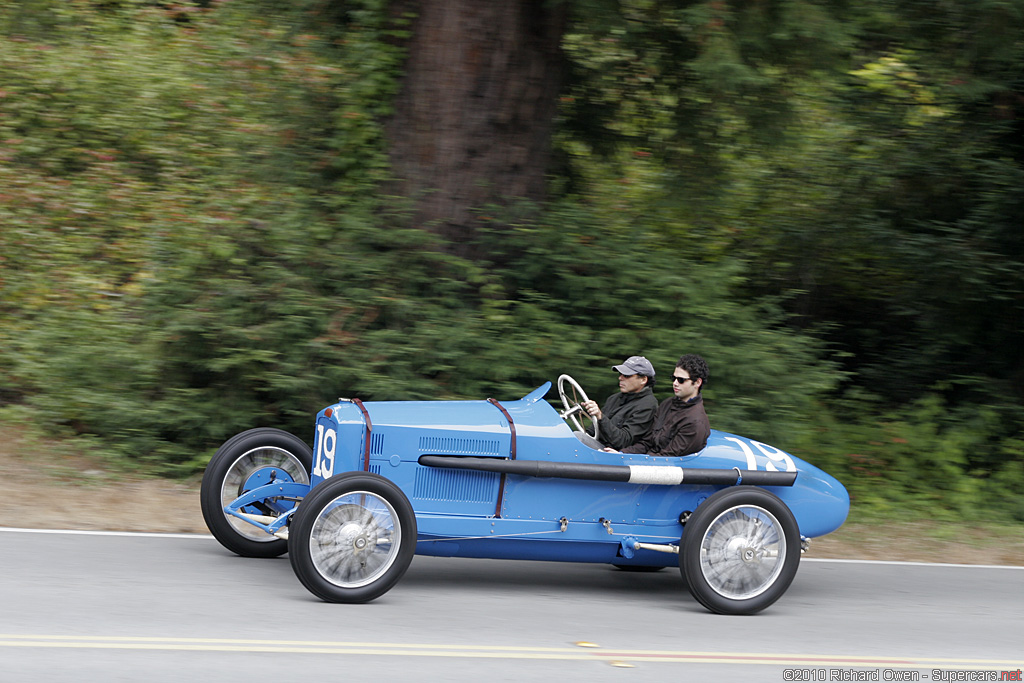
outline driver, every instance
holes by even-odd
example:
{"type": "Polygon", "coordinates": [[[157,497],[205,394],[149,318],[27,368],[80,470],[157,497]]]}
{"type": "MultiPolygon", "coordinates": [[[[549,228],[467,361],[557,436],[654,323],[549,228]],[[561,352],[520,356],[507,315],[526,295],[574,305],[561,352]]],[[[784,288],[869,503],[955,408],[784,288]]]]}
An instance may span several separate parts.
{"type": "Polygon", "coordinates": [[[581,404],[598,424],[601,446],[620,449],[637,442],[651,427],[658,404],[652,390],[655,380],[655,372],[651,363],[644,356],[631,356],[621,364],[613,367],[618,373],[619,392],[610,396],[602,408],[592,399],[581,404]]]}

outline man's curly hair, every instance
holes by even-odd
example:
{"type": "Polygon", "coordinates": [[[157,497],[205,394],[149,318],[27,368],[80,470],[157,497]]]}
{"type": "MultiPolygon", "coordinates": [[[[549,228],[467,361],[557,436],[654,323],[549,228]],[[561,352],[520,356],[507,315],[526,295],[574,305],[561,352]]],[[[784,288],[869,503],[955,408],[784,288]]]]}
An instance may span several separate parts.
{"type": "Polygon", "coordinates": [[[706,362],[701,356],[694,354],[682,355],[675,367],[686,371],[691,379],[699,379],[703,380],[697,392],[701,392],[708,382],[709,376],[709,370],[706,362]]]}

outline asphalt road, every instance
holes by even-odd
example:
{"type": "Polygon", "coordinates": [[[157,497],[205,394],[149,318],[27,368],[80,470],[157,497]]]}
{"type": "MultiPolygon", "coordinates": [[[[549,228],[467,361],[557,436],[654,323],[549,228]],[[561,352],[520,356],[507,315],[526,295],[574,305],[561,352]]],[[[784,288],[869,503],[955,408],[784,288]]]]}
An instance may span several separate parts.
{"type": "Polygon", "coordinates": [[[417,557],[399,586],[375,602],[359,606],[325,604],[310,596],[294,577],[287,559],[255,560],[232,556],[210,537],[27,532],[0,528],[0,682],[151,682],[355,681],[680,681],[997,680],[1024,667],[1024,569],[804,560],[789,593],[764,613],[744,618],[709,614],[686,593],[677,571],[669,569],[653,574],[628,574],[606,566],[417,557]]]}

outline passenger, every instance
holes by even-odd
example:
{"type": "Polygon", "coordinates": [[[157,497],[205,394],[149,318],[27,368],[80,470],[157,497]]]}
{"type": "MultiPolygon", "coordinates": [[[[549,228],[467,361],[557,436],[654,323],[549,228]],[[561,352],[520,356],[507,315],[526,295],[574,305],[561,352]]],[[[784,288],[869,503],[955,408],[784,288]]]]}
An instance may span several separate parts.
{"type": "Polygon", "coordinates": [[[582,404],[598,425],[600,445],[590,444],[596,448],[609,447],[619,449],[634,443],[644,435],[651,427],[658,404],[652,390],[655,380],[655,371],[652,364],[644,356],[631,356],[621,364],[613,367],[618,373],[619,392],[608,397],[602,409],[595,400],[588,400],[582,404]]]}
{"type": "Polygon", "coordinates": [[[652,428],[647,434],[630,446],[620,449],[624,453],[644,453],[655,456],[682,456],[698,452],[706,446],[710,431],[709,421],[703,405],[702,390],[709,377],[708,366],[701,356],[693,354],[681,356],[672,375],[674,396],[663,401],[656,411],[652,428]]]}

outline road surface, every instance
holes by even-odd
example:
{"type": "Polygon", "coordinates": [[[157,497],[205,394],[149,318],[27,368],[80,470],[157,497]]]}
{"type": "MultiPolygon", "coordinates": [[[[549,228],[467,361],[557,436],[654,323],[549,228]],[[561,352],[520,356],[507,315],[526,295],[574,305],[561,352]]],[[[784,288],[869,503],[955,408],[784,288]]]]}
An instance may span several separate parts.
{"type": "Polygon", "coordinates": [[[0,528],[0,681],[148,682],[315,681],[680,681],[1011,680],[1024,665],[1024,568],[803,560],[793,586],[774,606],[756,616],[722,616],[709,613],[686,593],[677,570],[635,575],[599,565],[416,557],[403,580],[381,599],[366,605],[334,605],[318,601],[294,578],[287,558],[259,560],[234,557],[209,536],[43,532],[0,528]]]}

